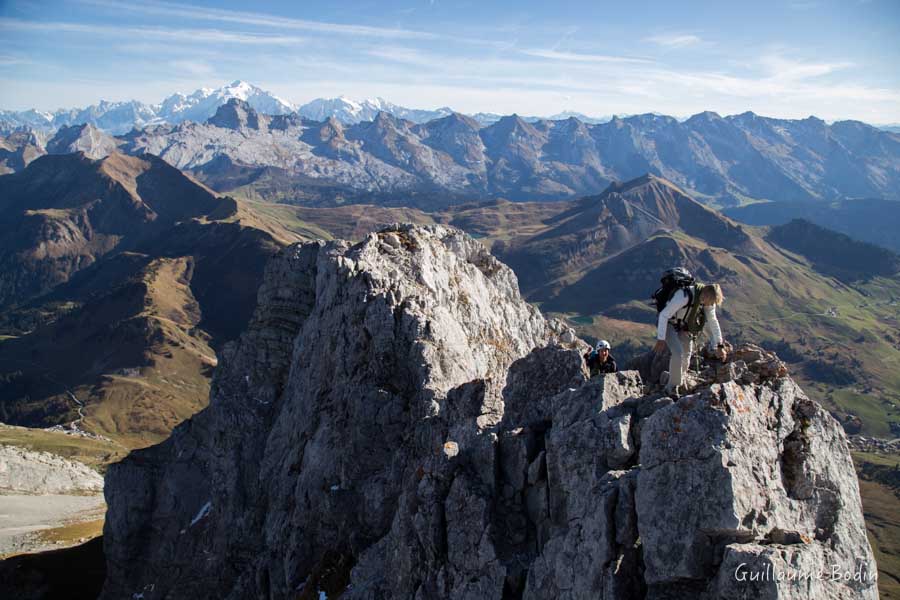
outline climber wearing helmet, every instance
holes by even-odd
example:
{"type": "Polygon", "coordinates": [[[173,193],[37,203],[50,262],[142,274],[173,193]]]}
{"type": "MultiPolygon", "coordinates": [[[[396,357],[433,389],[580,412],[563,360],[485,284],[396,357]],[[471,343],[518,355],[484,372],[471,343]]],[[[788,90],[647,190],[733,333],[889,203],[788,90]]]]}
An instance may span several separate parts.
{"type": "Polygon", "coordinates": [[[653,349],[654,353],[660,353],[668,346],[671,353],[669,364],[669,376],[666,386],[666,393],[679,393],[693,350],[693,342],[700,332],[705,332],[709,339],[709,346],[716,358],[725,362],[727,355],[716,313],[716,307],[722,304],[724,298],[720,285],[696,283],[690,272],[681,267],[665,271],[661,280],[662,286],[652,295],[658,311],[657,341],[653,349]]]}
{"type": "Polygon", "coordinates": [[[595,348],[584,355],[585,360],[590,373],[591,378],[599,374],[614,373],[618,370],[614,357],[610,353],[611,345],[605,340],[601,340],[597,343],[595,348]]]}

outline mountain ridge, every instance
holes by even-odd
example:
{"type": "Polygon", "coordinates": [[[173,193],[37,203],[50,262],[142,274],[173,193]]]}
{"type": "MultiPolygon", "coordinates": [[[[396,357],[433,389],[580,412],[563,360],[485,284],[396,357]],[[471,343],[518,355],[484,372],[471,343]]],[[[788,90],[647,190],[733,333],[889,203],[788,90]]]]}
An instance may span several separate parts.
{"type": "MultiPolygon", "coordinates": [[[[61,108],[49,111],[30,109],[18,111],[0,109],[0,134],[9,133],[20,128],[32,128],[51,132],[60,127],[88,123],[108,132],[116,134],[126,133],[133,127],[140,128],[155,124],[176,124],[184,120],[204,121],[213,115],[216,108],[232,98],[248,101],[255,109],[267,114],[286,114],[294,112],[305,118],[321,121],[333,116],[346,125],[372,120],[378,112],[388,112],[398,117],[421,124],[458,112],[447,106],[434,109],[423,109],[404,107],[379,97],[353,99],[344,95],[330,98],[319,97],[302,104],[293,103],[246,81],[237,80],[217,88],[200,88],[190,93],[175,92],[156,104],[135,101],[102,101],[84,108],[61,108]]],[[[649,113],[622,114],[597,117],[567,109],[548,116],[522,116],[523,120],[530,122],[575,118],[586,124],[599,124],[622,118],[665,116],[655,112],[649,113]]],[[[483,126],[492,124],[504,116],[496,113],[477,112],[467,115],[483,126]]],[[[718,113],[706,110],[688,117],[665,117],[682,122],[709,116],[722,119],[718,113]]],[[[873,125],[883,131],[898,133],[896,124],[873,125]]],[[[852,120],[836,120],[831,124],[859,122],[852,120]]],[[[724,118],[753,114],[749,111],[724,118]]]]}
{"type": "MultiPolygon", "coordinates": [[[[828,202],[858,195],[880,195],[887,199],[900,199],[900,137],[862,124],[839,123],[830,126],[817,119],[790,121],[763,118],[749,113],[724,118],[709,114],[683,122],[653,113],[591,125],[574,119],[529,122],[514,114],[482,127],[466,116],[452,114],[421,125],[381,111],[373,119],[346,126],[335,119],[316,122],[296,115],[264,115],[242,100],[232,98],[204,123],[184,122],[177,125],[157,125],[114,138],[86,126],[61,130],[47,145],[48,149],[82,149],[97,157],[112,149],[132,154],[151,153],[197,176],[219,192],[245,198],[325,205],[350,202],[390,202],[427,208],[494,197],[518,200],[551,200],[598,194],[615,181],[625,181],[649,172],[672,182],[703,202],[714,206],[732,206],[773,198],[796,203],[828,202]]],[[[18,137],[17,147],[8,138],[7,168],[24,163],[25,146],[35,147],[31,138],[18,137]]]]}

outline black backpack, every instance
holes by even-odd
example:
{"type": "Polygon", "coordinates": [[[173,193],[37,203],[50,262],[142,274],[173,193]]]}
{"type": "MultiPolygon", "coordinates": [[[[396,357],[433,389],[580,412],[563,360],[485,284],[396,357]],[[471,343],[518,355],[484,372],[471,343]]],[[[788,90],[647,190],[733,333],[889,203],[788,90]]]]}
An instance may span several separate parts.
{"type": "Polygon", "coordinates": [[[651,305],[655,306],[657,313],[662,311],[677,290],[683,289],[689,295],[689,301],[693,301],[693,288],[695,280],[692,274],[686,269],[682,267],[677,267],[665,271],[661,279],[661,287],[654,292],[651,297],[651,305]]]}

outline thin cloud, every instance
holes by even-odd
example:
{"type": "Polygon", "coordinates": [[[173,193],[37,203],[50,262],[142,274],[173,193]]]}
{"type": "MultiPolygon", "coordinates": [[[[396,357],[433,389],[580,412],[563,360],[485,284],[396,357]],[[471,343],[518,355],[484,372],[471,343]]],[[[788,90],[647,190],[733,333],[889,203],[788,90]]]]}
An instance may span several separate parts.
{"type": "Polygon", "coordinates": [[[659,35],[644,38],[644,41],[668,48],[682,48],[697,45],[704,42],[701,38],[692,34],[663,34],[659,35]]]}
{"type": "Polygon", "coordinates": [[[252,61],[255,56],[248,53],[239,53],[229,52],[226,47],[200,46],[188,43],[175,43],[165,40],[157,41],[127,41],[117,42],[110,47],[117,53],[126,53],[136,55],[140,57],[151,56],[159,58],[168,58],[175,60],[188,56],[193,60],[223,60],[252,61]]]}
{"type": "Polygon", "coordinates": [[[368,26],[341,24],[284,17],[269,14],[197,7],[167,2],[139,2],[120,3],[107,0],[79,0],[83,4],[115,9],[117,11],[125,10],[161,16],[232,23],[286,29],[294,29],[322,33],[402,39],[436,39],[437,35],[427,32],[396,28],[385,28],[368,26]]]}
{"type": "Polygon", "coordinates": [[[33,61],[24,57],[12,55],[0,55],[0,67],[6,66],[27,65],[35,64],[33,61]]]}
{"type": "Polygon", "coordinates": [[[796,81],[828,75],[838,71],[847,69],[855,65],[854,63],[847,61],[813,63],[804,61],[794,60],[775,54],[770,54],[761,58],[759,62],[771,78],[779,80],[796,81]]]}
{"type": "Polygon", "coordinates": [[[277,36],[238,32],[225,31],[214,29],[176,29],[157,27],[120,27],[64,22],[40,22],[6,18],[0,18],[0,29],[7,29],[17,31],[39,31],[69,33],[79,33],[123,37],[164,39],[191,42],[204,42],[224,44],[269,45],[294,45],[306,43],[308,39],[295,36],[277,36]]]}
{"type": "Polygon", "coordinates": [[[199,76],[208,76],[213,74],[215,70],[212,66],[202,61],[188,60],[175,60],[168,63],[173,69],[190,75],[199,76]]]}
{"type": "Polygon", "coordinates": [[[652,61],[642,58],[626,57],[610,55],[589,54],[585,54],[538,49],[523,49],[519,51],[525,55],[557,61],[569,62],[592,63],[606,63],[610,64],[619,63],[642,64],[652,63],[652,61]]]}
{"type": "Polygon", "coordinates": [[[439,65],[440,61],[436,59],[428,57],[422,53],[413,49],[400,47],[376,47],[365,50],[365,54],[378,58],[400,63],[432,68],[439,65]]]}
{"type": "Polygon", "coordinates": [[[876,88],[850,83],[844,83],[837,85],[826,83],[804,82],[801,78],[769,77],[746,77],[734,76],[718,73],[694,72],[676,72],[668,70],[658,70],[644,74],[649,81],[665,85],[675,95],[679,89],[705,97],[716,95],[745,100],[775,99],[786,100],[803,100],[806,105],[813,101],[828,99],[861,102],[900,102],[900,90],[884,88],[876,88]]]}

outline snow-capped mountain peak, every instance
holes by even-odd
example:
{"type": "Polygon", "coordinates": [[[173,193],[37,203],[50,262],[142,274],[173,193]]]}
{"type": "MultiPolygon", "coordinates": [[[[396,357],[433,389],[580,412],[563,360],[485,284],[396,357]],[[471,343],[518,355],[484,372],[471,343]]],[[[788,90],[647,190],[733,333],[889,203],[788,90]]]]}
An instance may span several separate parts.
{"type": "Polygon", "coordinates": [[[133,129],[164,123],[177,124],[184,121],[205,122],[214,115],[219,107],[234,98],[245,102],[259,114],[282,115],[297,112],[308,119],[324,121],[332,117],[346,125],[373,120],[379,112],[385,112],[402,119],[422,123],[451,114],[452,110],[446,107],[433,110],[423,110],[401,107],[379,96],[357,100],[344,95],[334,98],[318,98],[299,107],[276,95],[246,81],[238,79],[218,88],[202,87],[191,92],[176,92],[155,104],[147,104],[138,101],[112,102],[104,100],[85,108],[61,109],[51,112],[41,112],[33,109],[25,111],[0,111],[0,133],[7,133],[23,127],[52,134],[61,127],[82,124],[90,124],[103,131],[116,135],[124,134],[133,129]]]}
{"type": "Polygon", "coordinates": [[[166,121],[175,123],[187,120],[202,122],[213,116],[218,108],[234,98],[247,102],[254,109],[260,113],[277,115],[293,113],[295,108],[292,104],[263,89],[241,80],[237,80],[218,89],[206,88],[199,89],[190,95],[176,94],[166,99],[163,103],[159,117],[166,121]]]}
{"type": "Polygon", "coordinates": [[[137,101],[113,102],[104,100],[83,109],[61,109],[51,113],[32,110],[17,112],[0,110],[0,132],[8,132],[23,127],[52,132],[62,127],[79,124],[90,124],[108,133],[123,134],[136,127],[141,128],[149,124],[166,123],[176,124],[186,120],[202,122],[213,116],[218,108],[234,98],[244,101],[260,113],[276,115],[293,113],[296,107],[289,102],[265,90],[242,80],[238,80],[219,88],[203,87],[188,94],[176,92],[157,104],[147,104],[137,101]]]}
{"type": "Polygon", "coordinates": [[[399,106],[379,97],[356,100],[342,95],[335,98],[318,98],[299,107],[298,111],[301,116],[312,120],[323,121],[331,116],[345,124],[353,124],[374,119],[379,112],[385,112],[397,117],[419,123],[423,123],[435,118],[440,118],[453,113],[448,107],[435,110],[425,110],[411,109],[399,106]]]}

